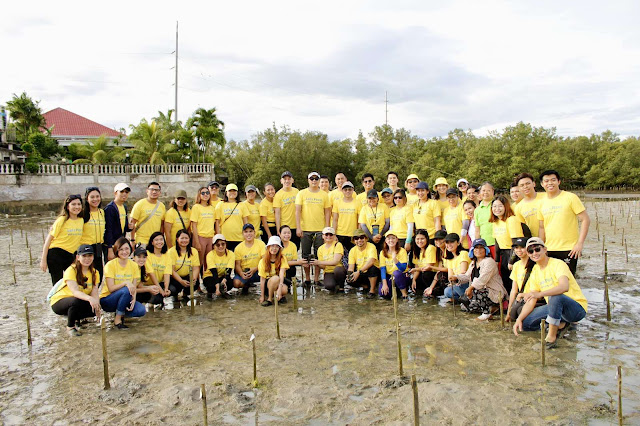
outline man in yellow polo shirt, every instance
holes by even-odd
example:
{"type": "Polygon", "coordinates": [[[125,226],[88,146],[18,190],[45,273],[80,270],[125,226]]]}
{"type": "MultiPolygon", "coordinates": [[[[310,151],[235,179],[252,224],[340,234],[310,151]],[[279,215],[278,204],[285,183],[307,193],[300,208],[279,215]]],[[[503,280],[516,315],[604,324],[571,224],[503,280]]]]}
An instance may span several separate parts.
{"type": "Polygon", "coordinates": [[[566,263],[561,260],[549,257],[544,241],[537,237],[532,237],[527,242],[526,246],[529,257],[535,263],[528,281],[528,292],[517,295],[518,300],[524,300],[525,304],[513,327],[514,334],[518,336],[518,331],[532,331],[539,330],[541,321],[544,317],[549,325],[546,341],[546,347],[550,349],[557,346],[557,338],[562,337],[569,327],[569,323],[581,321],[586,315],[588,308],[586,299],[569,268],[566,263]],[[535,308],[536,301],[544,297],[546,301],[546,305],[535,308]]]}
{"type": "Polygon", "coordinates": [[[279,237],[280,235],[280,228],[285,225],[290,227],[292,233],[291,240],[298,248],[300,244],[300,239],[296,232],[296,212],[295,201],[299,190],[293,186],[294,180],[292,173],[289,170],[282,173],[280,181],[282,185],[282,189],[278,190],[274,197],[273,204],[276,228],[279,237]]]}
{"type": "Polygon", "coordinates": [[[540,193],[536,192],[535,188],[536,184],[533,176],[528,173],[521,173],[513,180],[518,186],[522,197],[520,202],[513,209],[515,215],[521,223],[525,223],[528,227],[533,237],[539,237],[539,221],[537,215],[541,201],[547,196],[544,192],[540,193]]]}
{"type": "Polygon", "coordinates": [[[368,288],[367,298],[375,298],[377,290],[377,278],[379,274],[379,270],[378,253],[374,244],[368,242],[368,238],[362,229],[357,229],[353,235],[352,240],[355,245],[349,252],[348,257],[348,274],[347,281],[353,287],[361,287],[364,289],[368,288]]]}
{"type": "Polygon", "coordinates": [[[590,224],[590,219],[583,204],[575,194],[559,189],[561,181],[559,173],[554,170],[548,170],[539,175],[542,185],[546,192],[546,198],[542,198],[537,215],[539,222],[539,237],[544,241],[549,252],[549,256],[562,260],[569,265],[571,272],[575,275],[578,259],[582,254],[584,243],[587,236],[590,224]],[[578,218],[582,222],[578,232],[578,218]]]}
{"type": "Polygon", "coordinates": [[[161,194],[161,187],[159,183],[155,182],[151,182],[147,188],[147,198],[140,200],[134,204],[131,213],[131,241],[133,245],[139,243],[146,246],[151,235],[155,232],[162,232],[164,225],[165,205],[158,199],[161,194]]]}

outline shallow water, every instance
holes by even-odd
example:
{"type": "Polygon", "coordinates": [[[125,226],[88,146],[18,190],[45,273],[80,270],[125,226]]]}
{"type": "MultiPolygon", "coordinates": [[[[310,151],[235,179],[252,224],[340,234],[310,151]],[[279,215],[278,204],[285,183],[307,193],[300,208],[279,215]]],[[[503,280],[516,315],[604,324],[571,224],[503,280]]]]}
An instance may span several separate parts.
{"type": "MultiPolygon", "coordinates": [[[[192,317],[188,308],[150,312],[141,320],[129,320],[130,330],[108,329],[108,341],[112,390],[103,390],[100,330],[91,321],[78,339],[66,337],[64,319],[53,314],[45,301],[51,278],[37,268],[42,242],[42,229],[53,221],[47,211],[41,215],[5,218],[0,225],[0,286],[4,296],[0,301],[0,422],[7,424],[70,424],[84,422],[102,424],[201,424],[200,383],[207,384],[208,419],[211,424],[410,424],[413,414],[411,386],[398,376],[395,328],[392,303],[365,299],[358,293],[331,295],[320,290],[299,301],[299,311],[294,310],[291,295],[288,304],[280,306],[281,341],[275,338],[274,308],[259,307],[256,294],[215,301],[200,300],[192,317]],[[259,387],[252,388],[251,326],[255,328],[259,387]],[[22,298],[26,296],[29,302],[34,346],[28,348],[22,298]],[[25,237],[27,233],[35,265],[30,266],[25,237]],[[13,285],[12,259],[16,266],[17,285],[13,285]]],[[[640,311],[639,258],[640,208],[637,200],[613,201],[591,199],[586,202],[592,221],[584,257],[579,263],[579,281],[589,301],[589,316],[552,351],[547,351],[547,366],[540,366],[539,332],[516,337],[498,321],[479,324],[471,316],[433,302],[413,301],[399,303],[404,374],[417,376],[422,423],[609,424],[616,423],[617,391],[616,365],[623,367],[623,408],[627,425],[640,423],[640,397],[638,315],[640,311]],[[613,321],[607,324],[603,293],[602,236],[606,234],[613,321]],[[629,264],[621,240],[622,227],[628,240],[629,264]],[[600,242],[596,233],[595,210],[600,219],[600,242]],[[609,220],[610,210],[618,225],[615,233],[609,220]]]]}

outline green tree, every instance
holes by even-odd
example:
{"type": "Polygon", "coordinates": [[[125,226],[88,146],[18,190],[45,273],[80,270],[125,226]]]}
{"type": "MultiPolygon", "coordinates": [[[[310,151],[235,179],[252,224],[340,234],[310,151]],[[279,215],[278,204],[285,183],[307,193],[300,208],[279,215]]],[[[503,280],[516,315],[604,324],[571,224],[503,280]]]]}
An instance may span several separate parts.
{"type": "Polygon", "coordinates": [[[87,162],[93,164],[104,164],[123,161],[125,157],[125,152],[120,146],[109,146],[109,140],[103,135],[94,140],[90,140],[85,144],[79,144],[75,143],[70,145],[68,149],[74,159],[74,163],[80,163],[87,162]]]}
{"type": "Polygon", "coordinates": [[[27,142],[30,132],[38,132],[40,128],[44,128],[46,123],[39,105],[39,101],[34,101],[24,92],[19,96],[13,93],[13,98],[5,104],[7,108],[18,132],[18,142],[27,142]]]}
{"type": "Polygon", "coordinates": [[[128,139],[135,147],[126,151],[131,154],[132,162],[139,164],[164,164],[168,162],[175,162],[181,158],[176,145],[171,143],[171,132],[161,127],[153,120],[149,123],[146,119],[142,119],[137,126],[131,125],[132,132],[128,139]]]}
{"type": "Polygon", "coordinates": [[[197,150],[197,161],[200,161],[200,153],[203,159],[212,154],[216,146],[220,149],[224,149],[226,142],[224,134],[224,123],[218,119],[216,112],[216,108],[207,109],[199,107],[187,121],[186,128],[193,129],[197,150]]]}

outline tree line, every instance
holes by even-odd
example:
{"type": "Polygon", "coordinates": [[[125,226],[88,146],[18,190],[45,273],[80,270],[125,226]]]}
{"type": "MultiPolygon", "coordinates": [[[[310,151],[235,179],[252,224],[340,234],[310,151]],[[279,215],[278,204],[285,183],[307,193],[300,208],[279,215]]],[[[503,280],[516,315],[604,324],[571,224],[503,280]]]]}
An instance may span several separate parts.
{"type": "Polygon", "coordinates": [[[181,162],[210,162],[215,165],[216,173],[241,186],[252,184],[259,186],[267,182],[278,183],[282,172],[289,169],[296,178],[299,186],[306,186],[306,175],[313,170],[332,177],[341,171],[357,185],[365,172],[374,174],[379,186],[384,185],[388,171],[395,171],[403,178],[411,172],[432,185],[437,177],[444,176],[451,181],[464,177],[474,184],[490,179],[497,187],[508,188],[514,176],[524,171],[537,175],[541,171],[552,168],[559,171],[566,188],[606,189],[615,187],[640,188],[640,140],[634,136],[621,140],[618,134],[608,131],[588,136],[567,137],[559,136],[554,128],[537,127],[521,122],[483,136],[476,136],[470,131],[455,129],[442,137],[422,138],[403,128],[395,129],[388,125],[377,126],[365,137],[361,130],[355,139],[330,140],[327,134],[317,131],[292,130],[287,126],[268,128],[243,141],[227,141],[224,134],[224,123],[218,119],[216,109],[198,108],[185,123],[172,121],[172,110],[130,126],[131,133],[126,137],[135,147],[129,148],[120,147],[121,139],[117,139],[111,145],[104,136],[86,144],[73,144],[67,148],[59,147],[46,128],[38,105],[24,93],[6,103],[19,139],[31,165],[41,162],[70,160],[79,163],[117,163],[159,164],[181,162]]]}

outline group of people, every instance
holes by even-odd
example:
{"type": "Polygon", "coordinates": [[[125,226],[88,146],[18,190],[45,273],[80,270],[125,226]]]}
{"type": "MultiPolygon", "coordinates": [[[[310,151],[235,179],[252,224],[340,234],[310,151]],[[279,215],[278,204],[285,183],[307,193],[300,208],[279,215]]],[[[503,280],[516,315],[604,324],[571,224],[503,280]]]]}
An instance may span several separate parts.
{"type": "Polygon", "coordinates": [[[191,286],[208,297],[227,297],[232,287],[247,295],[251,287],[258,287],[262,306],[285,302],[298,266],[302,267],[303,285],[316,285],[334,293],[348,286],[362,289],[368,298],[391,298],[394,286],[400,297],[444,298],[460,305],[462,310],[480,314],[478,320],[489,320],[502,302],[507,308],[507,318],[514,322],[514,332],[539,329],[541,317],[549,324],[547,343],[552,347],[569,326],[585,317],[588,305],[574,277],[589,227],[589,216],[577,195],[560,189],[561,180],[558,171],[547,170],[538,179],[545,192],[536,192],[536,178],[525,172],[515,178],[508,196],[496,193],[491,182],[473,185],[460,178],[452,188],[445,177],[436,178],[432,189],[414,173],[407,176],[401,189],[399,175],[392,171],[387,174],[387,186],[378,193],[372,173],[362,175],[362,192],[356,193],[356,186],[342,173],[336,174],[334,190],[330,190],[329,178],[314,171],[307,175],[308,188],[300,190],[295,187],[293,174],[283,171],[278,192],[272,183],[264,184],[262,196],[255,185],[245,187],[245,200],[240,202],[238,185],[228,184],[220,197],[221,184],[214,181],[199,189],[191,206],[185,190],[177,190],[168,208],[159,200],[161,185],[152,181],[147,187],[147,197],[136,202],[129,213],[126,204],[131,188],[123,182],[114,186],[114,200],[102,208],[102,196],[99,187],[87,187],[85,195],[69,195],[44,244],[41,268],[50,272],[53,285],[49,298],[54,313],[67,316],[69,334],[80,335],[77,325],[84,318],[115,311],[114,326],[123,329],[125,318],[145,315],[145,302],[158,308],[181,299],[189,303],[191,286]]]}

